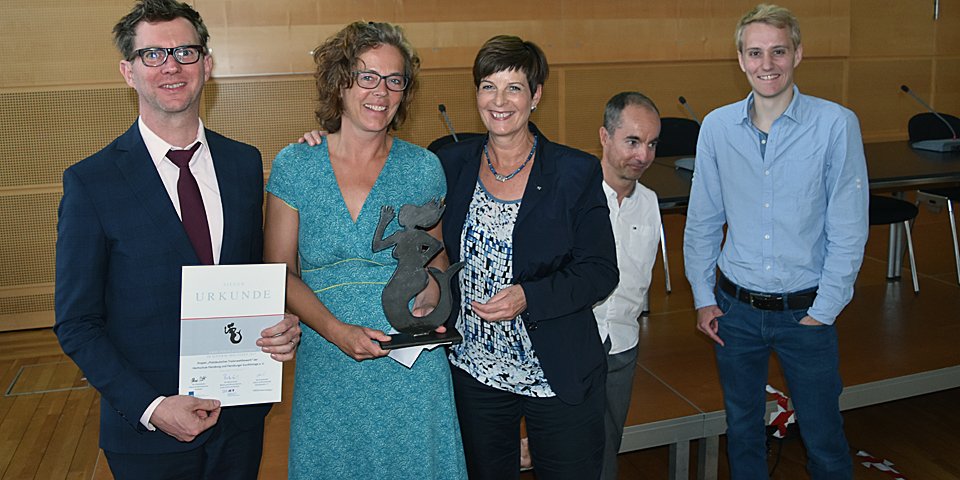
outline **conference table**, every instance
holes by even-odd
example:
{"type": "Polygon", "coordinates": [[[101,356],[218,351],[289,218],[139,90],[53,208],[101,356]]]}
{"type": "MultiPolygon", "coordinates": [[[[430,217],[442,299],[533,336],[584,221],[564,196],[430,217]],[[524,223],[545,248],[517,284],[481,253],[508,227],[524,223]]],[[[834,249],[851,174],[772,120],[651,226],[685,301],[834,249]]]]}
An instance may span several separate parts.
{"type": "MultiPolygon", "coordinates": [[[[921,188],[951,187],[960,185],[960,152],[939,153],[912,149],[907,141],[891,141],[865,144],[864,148],[869,178],[869,186],[872,193],[892,193],[899,198],[903,191],[921,188]]],[[[641,182],[657,193],[661,211],[667,213],[684,211],[688,202],[692,172],[675,166],[674,162],[680,157],[665,157],[656,159],[643,175],[641,182]]],[[[891,225],[887,277],[891,279],[899,278],[903,248],[902,224],[891,225]]]]}
{"type": "MultiPolygon", "coordinates": [[[[870,189],[872,193],[897,192],[920,188],[931,188],[948,187],[960,185],[960,152],[941,153],[915,150],[905,140],[864,144],[864,149],[868,170],[870,189]]],[[[674,163],[679,157],[657,158],[640,179],[642,183],[657,193],[662,211],[685,207],[688,201],[692,172],[675,167],[674,163]]]]}

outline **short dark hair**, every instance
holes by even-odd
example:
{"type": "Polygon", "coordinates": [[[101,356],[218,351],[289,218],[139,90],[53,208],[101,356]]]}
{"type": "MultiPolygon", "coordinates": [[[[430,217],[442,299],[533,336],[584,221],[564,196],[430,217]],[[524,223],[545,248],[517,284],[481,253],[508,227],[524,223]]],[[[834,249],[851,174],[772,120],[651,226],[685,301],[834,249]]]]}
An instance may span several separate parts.
{"type": "Polygon", "coordinates": [[[607,103],[604,112],[603,125],[607,132],[611,134],[622,125],[621,116],[623,110],[628,106],[632,105],[643,106],[649,108],[659,116],[659,110],[651,99],[645,95],[641,93],[633,91],[625,91],[614,95],[607,103]]]}
{"type": "Polygon", "coordinates": [[[198,12],[189,5],[175,0],[140,0],[127,15],[122,18],[113,28],[114,42],[125,60],[132,61],[135,57],[134,42],[137,26],[141,21],[150,23],[174,20],[178,18],[185,18],[191,23],[197,32],[200,44],[203,48],[203,53],[207,52],[207,43],[209,39],[209,33],[198,12]]]}
{"type": "Polygon", "coordinates": [[[479,88],[480,82],[488,76],[501,71],[518,71],[525,74],[530,88],[531,95],[535,94],[537,86],[545,83],[549,73],[549,67],[543,51],[534,43],[515,36],[499,35],[488,40],[478,51],[473,67],[473,74],[475,86],[479,88]]]}
{"type": "Polygon", "coordinates": [[[418,86],[418,75],[420,68],[420,58],[405,36],[400,26],[384,22],[365,22],[359,21],[350,24],[326,40],[313,51],[316,68],[315,76],[319,99],[318,107],[315,113],[318,122],[325,131],[332,133],[340,130],[343,111],[343,103],[340,93],[341,89],[350,88],[354,81],[354,71],[358,65],[360,55],[371,49],[384,45],[392,45],[400,51],[404,64],[404,75],[408,78],[407,86],[402,93],[401,101],[389,127],[395,129],[399,128],[407,117],[411,103],[418,86]]]}

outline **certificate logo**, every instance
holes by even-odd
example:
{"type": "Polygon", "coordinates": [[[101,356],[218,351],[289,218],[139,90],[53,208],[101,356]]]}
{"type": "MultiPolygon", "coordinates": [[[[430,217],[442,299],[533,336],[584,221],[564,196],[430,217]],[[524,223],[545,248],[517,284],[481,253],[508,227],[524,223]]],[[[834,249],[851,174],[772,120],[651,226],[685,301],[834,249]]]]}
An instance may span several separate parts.
{"type": "Polygon", "coordinates": [[[241,343],[242,339],[242,334],[240,329],[236,328],[235,323],[231,322],[224,327],[224,334],[229,335],[231,343],[236,344],[241,343]]]}

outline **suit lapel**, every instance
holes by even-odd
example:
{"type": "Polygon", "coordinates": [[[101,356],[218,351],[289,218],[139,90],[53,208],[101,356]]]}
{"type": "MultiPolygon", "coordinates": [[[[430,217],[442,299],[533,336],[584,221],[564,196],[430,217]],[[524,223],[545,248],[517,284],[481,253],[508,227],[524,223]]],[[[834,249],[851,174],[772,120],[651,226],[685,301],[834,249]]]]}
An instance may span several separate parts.
{"type": "Polygon", "coordinates": [[[239,176],[236,168],[231,168],[231,156],[228,145],[217,135],[207,129],[205,133],[208,142],[220,192],[220,196],[223,215],[223,232],[221,245],[220,264],[233,264],[236,257],[237,240],[240,236],[238,229],[240,224],[237,209],[239,192],[242,179],[239,176]]]}
{"type": "MultiPolygon", "coordinates": [[[[459,170],[455,185],[448,186],[448,192],[456,192],[460,195],[456,197],[448,196],[446,203],[445,220],[450,218],[457,219],[458,223],[454,225],[446,226],[445,229],[450,232],[456,232],[458,240],[463,228],[476,184],[480,163],[480,151],[477,149],[469,154],[459,170]]],[[[451,257],[451,263],[453,256],[460,257],[459,246],[459,240],[447,242],[456,248],[457,252],[447,252],[451,257]]]]}
{"type": "Polygon", "coordinates": [[[534,161],[524,192],[521,205],[517,217],[515,228],[521,224],[529,217],[536,206],[549,192],[555,185],[555,165],[551,163],[550,152],[545,153],[549,146],[549,140],[531,123],[531,131],[538,136],[538,144],[534,161]]]}
{"type": "Polygon", "coordinates": [[[160,233],[166,240],[181,256],[186,264],[198,264],[199,260],[186,233],[140,134],[136,121],[118,140],[117,147],[119,154],[115,158],[116,165],[128,183],[135,196],[140,199],[146,213],[156,224],[160,233]]]}

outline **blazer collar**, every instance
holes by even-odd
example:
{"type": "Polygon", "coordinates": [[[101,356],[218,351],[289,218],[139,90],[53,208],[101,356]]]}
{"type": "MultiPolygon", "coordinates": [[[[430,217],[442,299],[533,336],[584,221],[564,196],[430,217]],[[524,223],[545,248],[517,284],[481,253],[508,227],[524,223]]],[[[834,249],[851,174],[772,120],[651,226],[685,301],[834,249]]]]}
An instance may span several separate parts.
{"type": "MultiPolygon", "coordinates": [[[[552,157],[554,146],[531,121],[529,127],[530,131],[538,136],[538,143],[535,155],[535,160],[531,167],[531,172],[526,185],[516,223],[519,224],[529,217],[535,207],[556,184],[557,165],[552,157]]],[[[448,191],[453,192],[456,196],[448,195],[445,220],[448,218],[459,219],[459,225],[450,225],[452,232],[461,232],[467,215],[471,199],[477,182],[482,153],[483,141],[476,141],[469,152],[464,156],[464,160],[455,179],[455,185],[448,185],[448,191]]],[[[453,245],[458,246],[460,242],[453,242],[453,245]]]]}
{"type": "Polygon", "coordinates": [[[229,144],[224,138],[210,130],[206,130],[205,135],[209,144],[220,192],[220,196],[223,215],[223,230],[220,259],[220,264],[235,263],[237,258],[244,258],[243,254],[237,255],[237,249],[240,245],[239,240],[244,236],[243,227],[253,220],[241,218],[240,206],[244,204],[240,197],[244,190],[240,186],[251,180],[242,178],[229,148],[229,144]]]}
{"type": "Polygon", "coordinates": [[[117,140],[116,149],[118,154],[113,156],[116,166],[127,181],[134,194],[141,202],[147,215],[151,218],[167,241],[181,256],[186,264],[199,264],[199,260],[186,233],[147,149],[136,122],[117,140]]]}
{"type": "Polygon", "coordinates": [[[529,127],[530,131],[539,138],[534,162],[531,166],[531,171],[525,188],[516,222],[518,226],[529,216],[541,199],[545,197],[551,189],[555,187],[556,165],[552,156],[553,144],[539,130],[534,123],[530,122],[529,127]]]}

